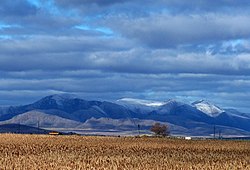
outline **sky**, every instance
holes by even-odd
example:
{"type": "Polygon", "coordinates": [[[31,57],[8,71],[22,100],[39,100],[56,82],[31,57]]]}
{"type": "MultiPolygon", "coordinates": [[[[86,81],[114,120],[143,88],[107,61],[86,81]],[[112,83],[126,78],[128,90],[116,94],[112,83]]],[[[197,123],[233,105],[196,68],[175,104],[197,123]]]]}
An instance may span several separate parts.
{"type": "Polygon", "coordinates": [[[74,94],[82,98],[92,100],[114,100],[125,97],[163,101],[173,99],[190,103],[202,99],[208,100],[224,108],[233,108],[243,112],[250,113],[249,103],[250,99],[250,0],[194,0],[190,1],[178,0],[10,0],[0,0],[0,105],[19,105],[33,102],[47,95],[65,93],[74,94]]]}

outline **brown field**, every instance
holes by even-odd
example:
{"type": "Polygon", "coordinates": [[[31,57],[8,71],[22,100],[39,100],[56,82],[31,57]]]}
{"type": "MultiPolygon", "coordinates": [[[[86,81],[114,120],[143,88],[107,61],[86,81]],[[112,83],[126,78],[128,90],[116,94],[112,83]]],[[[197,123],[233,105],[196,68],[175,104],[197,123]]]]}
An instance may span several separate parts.
{"type": "Polygon", "coordinates": [[[110,137],[92,137],[70,136],[27,135],[0,134],[0,169],[87,169],[145,169],[215,169],[250,169],[250,142],[246,141],[226,141],[196,140],[192,141],[162,138],[158,138],[110,137]]]}

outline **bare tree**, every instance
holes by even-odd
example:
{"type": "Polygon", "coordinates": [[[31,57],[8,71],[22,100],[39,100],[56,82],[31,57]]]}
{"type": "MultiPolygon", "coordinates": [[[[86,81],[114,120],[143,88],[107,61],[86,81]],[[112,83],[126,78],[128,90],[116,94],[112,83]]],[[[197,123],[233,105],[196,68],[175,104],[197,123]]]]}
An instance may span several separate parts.
{"type": "Polygon", "coordinates": [[[168,136],[170,134],[169,127],[165,124],[155,123],[151,128],[150,130],[156,134],[154,135],[163,136],[168,136]]]}

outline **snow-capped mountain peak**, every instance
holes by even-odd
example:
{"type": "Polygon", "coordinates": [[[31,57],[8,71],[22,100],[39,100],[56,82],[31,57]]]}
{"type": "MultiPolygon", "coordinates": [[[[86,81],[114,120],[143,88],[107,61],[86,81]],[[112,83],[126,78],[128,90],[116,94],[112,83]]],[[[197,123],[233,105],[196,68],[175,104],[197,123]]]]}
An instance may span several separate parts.
{"type": "Polygon", "coordinates": [[[119,103],[124,103],[136,105],[142,105],[150,107],[158,107],[163,105],[167,103],[158,101],[145,100],[139,99],[127,98],[123,98],[116,101],[119,103]]]}
{"type": "Polygon", "coordinates": [[[191,104],[195,107],[195,108],[208,115],[208,116],[215,117],[219,116],[223,111],[224,113],[224,110],[223,110],[217,106],[205,100],[200,100],[198,101],[197,101],[191,104]]]}
{"type": "Polygon", "coordinates": [[[117,99],[116,103],[136,112],[138,112],[142,114],[149,113],[160,108],[162,106],[166,104],[165,102],[154,101],[148,100],[137,99],[131,98],[123,98],[118,100],[117,99]]]}

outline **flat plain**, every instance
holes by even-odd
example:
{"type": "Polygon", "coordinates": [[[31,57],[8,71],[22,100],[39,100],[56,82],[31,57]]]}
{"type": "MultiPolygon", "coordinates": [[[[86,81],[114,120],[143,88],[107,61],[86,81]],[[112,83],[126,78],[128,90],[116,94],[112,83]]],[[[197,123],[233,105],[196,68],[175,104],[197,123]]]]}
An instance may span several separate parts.
{"type": "Polygon", "coordinates": [[[188,140],[161,138],[156,138],[142,137],[138,138],[134,137],[110,137],[88,136],[60,136],[38,135],[0,134],[0,169],[76,169],[129,169],[127,170],[136,169],[184,169],[182,170],[191,169],[242,169],[246,170],[250,169],[250,141],[233,141],[211,140],[188,140]]]}

